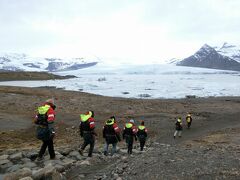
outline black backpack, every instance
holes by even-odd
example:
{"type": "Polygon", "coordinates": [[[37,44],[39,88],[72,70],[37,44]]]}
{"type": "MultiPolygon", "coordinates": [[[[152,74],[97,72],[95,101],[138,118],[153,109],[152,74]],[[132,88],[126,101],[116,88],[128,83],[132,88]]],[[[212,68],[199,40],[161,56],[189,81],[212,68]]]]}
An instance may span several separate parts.
{"type": "Polygon", "coordinates": [[[40,125],[46,126],[48,125],[47,118],[48,120],[48,116],[47,113],[50,107],[49,105],[46,105],[38,107],[37,112],[38,110],[37,118],[35,122],[35,124],[40,125]]]}

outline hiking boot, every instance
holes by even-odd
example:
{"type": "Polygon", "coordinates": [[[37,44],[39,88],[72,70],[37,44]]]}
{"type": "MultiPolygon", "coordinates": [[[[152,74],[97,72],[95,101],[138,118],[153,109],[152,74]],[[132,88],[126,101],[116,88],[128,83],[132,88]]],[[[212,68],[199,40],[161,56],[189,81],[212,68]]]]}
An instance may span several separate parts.
{"type": "Polygon", "coordinates": [[[104,151],[104,155],[107,156],[108,155],[107,151],[104,151]]]}
{"type": "Polygon", "coordinates": [[[55,155],[54,157],[50,157],[50,160],[55,160],[56,159],[55,155]]]}
{"type": "Polygon", "coordinates": [[[78,151],[81,156],[83,156],[83,150],[81,149],[78,151]]]}
{"type": "Polygon", "coordinates": [[[39,157],[38,156],[37,161],[41,161],[45,159],[43,157],[39,157]]]}

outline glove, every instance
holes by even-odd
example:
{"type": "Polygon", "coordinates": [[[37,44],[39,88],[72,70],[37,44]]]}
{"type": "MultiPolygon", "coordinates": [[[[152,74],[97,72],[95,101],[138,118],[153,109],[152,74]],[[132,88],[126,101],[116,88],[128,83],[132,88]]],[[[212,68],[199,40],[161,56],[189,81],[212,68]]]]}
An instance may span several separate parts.
{"type": "Polygon", "coordinates": [[[55,132],[53,130],[50,135],[50,137],[52,140],[55,136],[55,132]]]}

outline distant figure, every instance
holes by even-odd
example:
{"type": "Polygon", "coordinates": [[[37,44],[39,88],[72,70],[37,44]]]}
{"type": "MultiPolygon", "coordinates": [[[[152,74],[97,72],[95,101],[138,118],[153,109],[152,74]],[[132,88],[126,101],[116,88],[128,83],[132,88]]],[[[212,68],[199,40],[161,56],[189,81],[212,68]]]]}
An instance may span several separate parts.
{"type": "Polygon", "coordinates": [[[190,113],[188,113],[187,117],[186,115],[187,128],[189,129],[191,125],[192,121],[192,118],[190,113]]]}
{"type": "Polygon", "coordinates": [[[94,148],[95,140],[95,136],[97,135],[94,130],[95,128],[94,113],[93,111],[89,111],[85,114],[81,114],[80,117],[81,121],[79,127],[80,132],[80,136],[83,137],[84,141],[79,151],[80,155],[83,155],[83,152],[86,147],[86,146],[90,144],[89,152],[88,153],[88,157],[92,157],[93,150],[94,148]]]}
{"type": "Polygon", "coordinates": [[[145,126],[144,125],[144,120],[143,122],[142,120],[141,125],[138,126],[137,132],[137,136],[140,143],[140,151],[143,151],[144,146],[146,141],[147,135],[147,130],[145,126]]]}
{"type": "Polygon", "coordinates": [[[116,149],[117,143],[121,141],[120,134],[120,129],[117,124],[114,116],[107,120],[103,128],[103,138],[105,139],[104,154],[106,157],[108,154],[108,148],[110,144],[112,144],[112,148],[111,155],[113,155],[116,151],[116,149]]]}
{"type": "Polygon", "coordinates": [[[54,100],[52,99],[48,99],[43,105],[43,106],[38,107],[38,113],[35,117],[34,123],[38,125],[37,130],[37,138],[41,140],[42,140],[43,143],[39,152],[37,160],[42,160],[47,147],[48,147],[48,151],[50,156],[50,159],[55,159],[55,153],[53,143],[53,139],[55,135],[54,126],[55,115],[55,111],[54,111],[56,107],[54,104],[54,100]]]}
{"type": "Polygon", "coordinates": [[[132,151],[134,139],[134,137],[137,142],[136,132],[137,132],[136,126],[135,128],[134,124],[134,120],[132,118],[127,124],[126,122],[123,132],[123,139],[127,140],[126,141],[126,142],[128,149],[128,154],[132,154],[132,151]]]}
{"type": "Polygon", "coordinates": [[[181,137],[183,127],[182,129],[182,121],[180,116],[177,120],[176,124],[175,122],[176,130],[174,134],[174,140],[177,135],[179,136],[177,137],[181,137]]]}

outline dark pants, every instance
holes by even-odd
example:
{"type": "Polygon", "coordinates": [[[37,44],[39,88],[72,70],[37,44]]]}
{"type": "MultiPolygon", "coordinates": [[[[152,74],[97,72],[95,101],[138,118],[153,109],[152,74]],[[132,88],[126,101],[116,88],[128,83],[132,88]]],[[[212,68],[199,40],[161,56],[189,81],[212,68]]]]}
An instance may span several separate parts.
{"type": "Polygon", "coordinates": [[[187,123],[188,128],[190,128],[191,124],[191,121],[187,123]]]}
{"type": "Polygon", "coordinates": [[[143,139],[139,139],[140,143],[140,149],[142,152],[146,141],[144,137],[143,139]]]}
{"type": "Polygon", "coordinates": [[[47,147],[48,147],[48,151],[51,159],[55,158],[55,154],[54,150],[53,141],[51,138],[50,140],[44,141],[43,142],[43,143],[40,150],[38,157],[42,158],[45,152],[47,147]]]}
{"type": "Polygon", "coordinates": [[[104,148],[104,154],[107,155],[108,153],[108,149],[110,144],[112,144],[111,156],[112,155],[116,152],[116,149],[117,143],[110,143],[106,142],[104,148]]]}
{"type": "Polygon", "coordinates": [[[90,133],[84,133],[83,136],[84,141],[82,145],[81,146],[81,150],[84,150],[88,144],[90,144],[89,153],[88,151],[88,156],[91,157],[93,152],[95,142],[95,138],[94,135],[93,135],[90,133]]]}
{"type": "Polygon", "coordinates": [[[132,154],[133,144],[133,136],[127,136],[126,139],[126,141],[128,149],[128,154],[132,154]]]}

